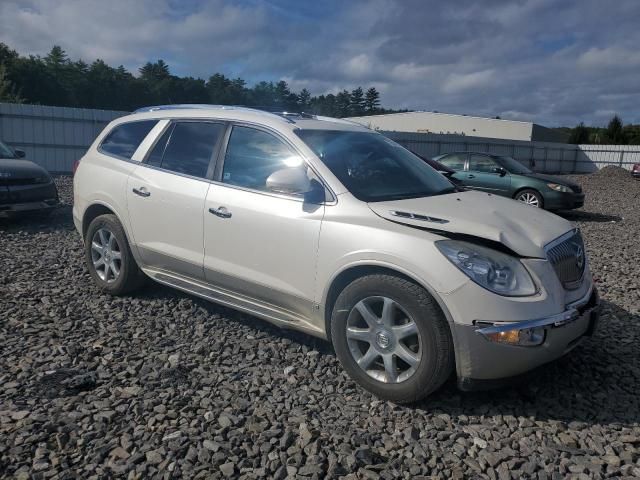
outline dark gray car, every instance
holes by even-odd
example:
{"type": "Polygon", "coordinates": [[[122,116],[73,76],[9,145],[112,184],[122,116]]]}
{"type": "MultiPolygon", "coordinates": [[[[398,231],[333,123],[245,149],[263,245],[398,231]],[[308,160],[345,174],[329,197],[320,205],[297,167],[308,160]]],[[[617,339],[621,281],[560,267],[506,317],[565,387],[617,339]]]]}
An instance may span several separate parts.
{"type": "Polygon", "coordinates": [[[25,154],[20,150],[15,150],[0,142],[0,218],[12,217],[24,213],[50,213],[59,203],[57,189],[49,173],[42,167],[24,158],[25,154]]]}

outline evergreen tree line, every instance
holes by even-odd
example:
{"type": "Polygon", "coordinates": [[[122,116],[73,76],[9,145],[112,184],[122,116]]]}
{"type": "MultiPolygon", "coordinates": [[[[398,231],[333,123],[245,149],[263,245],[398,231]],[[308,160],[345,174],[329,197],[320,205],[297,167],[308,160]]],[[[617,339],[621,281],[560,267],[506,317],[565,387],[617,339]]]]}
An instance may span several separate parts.
{"type": "Polygon", "coordinates": [[[576,144],[594,144],[617,145],[640,145],[640,125],[634,125],[632,124],[624,125],[619,115],[615,115],[609,122],[606,128],[585,126],[582,122],[572,129],[563,129],[569,133],[569,143],[576,144]]]}
{"type": "Polygon", "coordinates": [[[242,78],[229,78],[218,72],[206,79],[190,77],[180,77],[171,74],[169,66],[162,60],[147,63],[139,69],[139,75],[135,76],[122,66],[113,67],[98,59],[89,64],[81,60],[72,61],[61,47],[55,45],[46,56],[22,56],[5,44],[0,43],[0,102],[26,103],[59,106],[131,111],[143,106],[164,104],[201,103],[248,106],[272,110],[303,112],[336,117],[343,117],[394,112],[380,107],[380,95],[374,86],[365,90],[361,87],[332,94],[313,96],[306,88],[296,93],[291,90],[285,81],[271,82],[261,81],[250,88],[242,78]]]}

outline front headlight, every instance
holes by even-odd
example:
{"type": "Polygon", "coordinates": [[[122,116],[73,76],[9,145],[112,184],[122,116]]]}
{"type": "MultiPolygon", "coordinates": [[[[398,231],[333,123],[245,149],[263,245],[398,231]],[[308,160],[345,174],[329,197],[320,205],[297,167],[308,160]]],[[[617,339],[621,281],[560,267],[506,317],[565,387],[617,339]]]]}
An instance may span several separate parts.
{"type": "Polygon", "coordinates": [[[498,251],[467,242],[454,240],[444,240],[435,242],[438,249],[457,267],[479,285],[495,293],[506,296],[529,296],[537,293],[536,287],[529,273],[518,259],[498,251]]]}
{"type": "Polygon", "coordinates": [[[572,192],[571,188],[564,185],[552,183],[548,183],[547,186],[553,190],[560,192],[567,193],[568,193],[572,192]]]}

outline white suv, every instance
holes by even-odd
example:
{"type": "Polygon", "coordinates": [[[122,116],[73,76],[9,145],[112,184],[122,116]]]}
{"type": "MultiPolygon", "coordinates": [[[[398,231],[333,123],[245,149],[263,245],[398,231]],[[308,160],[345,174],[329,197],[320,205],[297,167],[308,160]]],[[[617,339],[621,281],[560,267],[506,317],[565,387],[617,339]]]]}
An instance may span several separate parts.
{"type": "Polygon", "coordinates": [[[80,161],[74,180],[74,222],[84,241],[87,267],[96,283],[105,291],[117,295],[133,291],[147,275],[155,281],[252,314],[286,328],[296,329],[330,340],[345,369],[358,383],[383,398],[399,402],[415,401],[438,388],[455,370],[462,389],[513,376],[563,355],[594,330],[598,315],[598,299],[589,270],[580,233],[562,217],[492,194],[459,190],[415,155],[382,135],[347,121],[307,115],[274,114],[244,108],[185,105],[145,108],[109,124],[80,161]]]}

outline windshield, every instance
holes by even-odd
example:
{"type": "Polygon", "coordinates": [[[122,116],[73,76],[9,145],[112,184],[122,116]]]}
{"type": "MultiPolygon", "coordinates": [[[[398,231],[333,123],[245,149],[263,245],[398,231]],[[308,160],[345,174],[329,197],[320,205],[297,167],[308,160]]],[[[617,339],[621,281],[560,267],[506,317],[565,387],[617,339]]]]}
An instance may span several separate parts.
{"type": "Polygon", "coordinates": [[[7,146],[1,142],[0,143],[0,158],[11,158],[11,159],[15,158],[15,155],[13,151],[7,146]]]}
{"type": "Polygon", "coordinates": [[[505,169],[511,173],[518,174],[526,174],[533,172],[524,166],[519,162],[511,157],[505,156],[497,157],[499,162],[505,169]]]}
{"type": "Polygon", "coordinates": [[[314,152],[353,195],[361,201],[371,202],[423,197],[453,192],[455,188],[447,179],[416,156],[396,143],[380,134],[364,132],[317,130],[296,130],[297,134],[314,152]]]}

